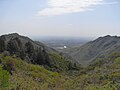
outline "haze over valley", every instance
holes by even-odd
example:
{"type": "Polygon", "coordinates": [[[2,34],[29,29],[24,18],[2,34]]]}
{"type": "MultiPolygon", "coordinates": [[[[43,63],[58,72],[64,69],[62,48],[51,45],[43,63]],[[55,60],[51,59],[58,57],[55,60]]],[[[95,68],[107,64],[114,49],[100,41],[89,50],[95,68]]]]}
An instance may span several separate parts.
{"type": "Polygon", "coordinates": [[[0,90],[120,90],[120,0],[0,0],[0,90]]]}

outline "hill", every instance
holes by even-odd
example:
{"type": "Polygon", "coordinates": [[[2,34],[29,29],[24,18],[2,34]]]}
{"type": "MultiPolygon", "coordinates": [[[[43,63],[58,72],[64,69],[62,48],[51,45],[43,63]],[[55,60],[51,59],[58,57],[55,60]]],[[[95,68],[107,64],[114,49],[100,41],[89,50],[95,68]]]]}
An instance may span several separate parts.
{"type": "Polygon", "coordinates": [[[10,56],[0,55],[0,89],[3,90],[119,90],[120,86],[120,52],[116,52],[118,53],[113,53],[113,54],[108,56],[107,58],[97,59],[91,63],[88,67],[82,69],[76,74],[71,74],[71,72],[68,74],[63,74],[56,72],[54,72],[50,71],[39,65],[30,64],[23,60],[10,56]]]}
{"type": "Polygon", "coordinates": [[[66,51],[66,54],[71,55],[69,56],[73,57],[73,59],[84,65],[87,64],[88,64],[93,60],[97,58],[98,58],[102,57],[101,58],[105,57],[114,52],[120,51],[120,37],[107,35],[108,36],[100,37],[97,39],[93,41],[87,43],[79,47],[73,48],[70,49],[65,51],[65,52],[63,51],[64,54],[66,51]]]}
{"type": "Polygon", "coordinates": [[[86,44],[84,45],[89,45],[89,46],[88,50],[92,48],[97,51],[99,51],[102,53],[98,53],[97,57],[95,54],[95,58],[91,61],[87,67],[80,67],[82,66],[76,63],[73,63],[66,59],[58,53],[50,49],[48,50],[46,49],[50,47],[45,48],[44,49],[45,45],[39,42],[32,41],[32,40],[26,37],[18,35],[19,34],[11,34],[7,35],[4,35],[0,37],[0,85],[0,90],[119,90],[120,88],[120,60],[119,41],[119,37],[113,36],[115,37],[109,36],[101,37],[97,39],[86,44]],[[104,51],[105,52],[100,51],[103,49],[104,50],[111,50],[112,47],[113,51],[109,53],[104,51]],[[22,57],[21,58],[21,53],[20,52],[26,56],[22,57]],[[38,56],[36,60],[36,56],[33,56],[37,53],[38,56]],[[118,45],[117,50],[116,49],[116,44],[118,45]],[[94,45],[96,49],[94,49],[92,45],[94,45]],[[39,50],[35,50],[39,48],[42,48],[39,50]],[[27,47],[26,45],[27,42],[27,47]],[[40,53],[37,52],[39,51],[40,53]]]}
{"type": "Polygon", "coordinates": [[[120,67],[119,69],[120,65],[120,52],[115,52],[109,55],[105,58],[101,58],[97,59],[92,62],[91,63],[91,64],[84,69],[79,72],[81,73],[77,75],[79,76],[74,76],[71,81],[67,80],[69,81],[67,82],[71,82],[70,86],[68,87],[73,88],[69,90],[119,90],[120,88],[120,67]]]}
{"type": "Polygon", "coordinates": [[[59,78],[63,79],[62,78],[60,74],[56,72],[52,72],[39,65],[28,64],[28,63],[18,58],[16,58],[9,56],[0,55],[0,89],[5,90],[44,90],[42,89],[46,90],[46,89],[48,90],[48,87],[51,88],[55,87],[53,86],[58,86],[56,82],[58,82],[56,81],[60,79],[59,78]]]}
{"type": "Polygon", "coordinates": [[[13,34],[9,34],[0,36],[0,53],[11,56],[13,56],[21,58],[21,59],[26,61],[26,62],[38,65],[42,65],[46,68],[50,70],[59,71],[57,72],[64,70],[73,69],[71,68],[75,69],[74,65],[75,64],[70,61],[66,59],[58,53],[53,49],[46,46],[42,43],[40,42],[34,41],[27,37],[23,36],[20,35],[16,33],[11,33],[13,34]]]}

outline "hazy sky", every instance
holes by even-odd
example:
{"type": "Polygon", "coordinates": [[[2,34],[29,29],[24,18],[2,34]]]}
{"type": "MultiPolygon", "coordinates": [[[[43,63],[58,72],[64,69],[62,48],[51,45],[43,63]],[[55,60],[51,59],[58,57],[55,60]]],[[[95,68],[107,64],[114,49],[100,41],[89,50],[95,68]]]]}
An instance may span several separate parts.
{"type": "Polygon", "coordinates": [[[120,0],[0,0],[0,35],[7,33],[14,32],[21,33],[19,34],[30,36],[57,36],[68,36],[87,37],[96,37],[106,35],[108,34],[113,35],[120,35],[120,0]]]}

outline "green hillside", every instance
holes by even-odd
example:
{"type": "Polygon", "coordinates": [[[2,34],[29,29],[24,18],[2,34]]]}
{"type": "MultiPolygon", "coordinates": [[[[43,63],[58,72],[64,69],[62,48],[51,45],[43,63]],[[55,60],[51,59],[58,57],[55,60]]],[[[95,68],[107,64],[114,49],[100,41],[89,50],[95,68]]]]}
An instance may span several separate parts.
{"type": "Polygon", "coordinates": [[[0,88],[3,90],[119,90],[120,86],[120,53],[115,53],[106,58],[98,59],[94,61],[87,67],[82,69],[76,74],[69,75],[65,73],[59,73],[50,71],[39,65],[28,64],[28,63],[18,58],[13,57],[9,56],[0,55],[0,88]]]}
{"type": "Polygon", "coordinates": [[[26,62],[20,59],[17,59],[9,56],[5,56],[1,55],[0,58],[1,56],[0,71],[0,87],[1,89],[12,90],[37,90],[35,89],[39,90],[43,90],[43,89],[45,90],[49,88],[59,88],[59,83],[65,82],[64,81],[64,79],[62,80],[63,77],[59,74],[56,72],[52,72],[48,70],[47,71],[44,67],[36,65],[30,64],[29,64],[26,62]]]}
{"type": "Polygon", "coordinates": [[[84,59],[88,62],[89,60],[89,65],[85,67],[74,61],[70,60],[66,57],[61,56],[59,53],[39,42],[33,41],[27,37],[18,35],[19,34],[7,34],[9,35],[4,35],[0,36],[0,90],[120,90],[120,54],[119,49],[120,41],[119,37],[110,37],[112,36],[101,37],[97,39],[82,46],[79,50],[74,53],[80,57],[84,57],[84,59]]]}
{"type": "Polygon", "coordinates": [[[101,58],[106,57],[110,54],[114,52],[120,52],[120,37],[116,36],[112,36],[108,35],[107,36],[96,38],[98,39],[89,42],[81,46],[69,49],[68,50],[66,49],[67,50],[62,52],[65,53],[72,57],[74,61],[75,60],[78,61],[80,64],[85,65],[89,64],[91,61],[97,58],[101,57],[103,57],[101,58]]]}
{"type": "Polygon", "coordinates": [[[37,65],[41,65],[45,67],[47,69],[53,71],[57,71],[57,72],[70,70],[77,69],[79,68],[78,64],[74,62],[71,62],[69,59],[65,58],[58,53],[58,52],[53,49],[49,47],[48,47],[42,43],[40,42],[34,41],[29,38],[25,36],[22,36],[16,33],[11,33],[13,34],[9,34],[0,36],[0,53],[10,56],[16,55],[15,56],[20,58],[25,61],[29,63],[37,65]]]}
{"type": "Polygon", "coordinates": [[[120,53],[118,52],[114,53],[113,53],[106,58],[99,58],[92,62],[89,66],[85,68],[85,70],[81,72],[81,74],[77,77],[74,78],[76,79],[73,85],[73,89],[76,90],[120,90],[120,53]]]}

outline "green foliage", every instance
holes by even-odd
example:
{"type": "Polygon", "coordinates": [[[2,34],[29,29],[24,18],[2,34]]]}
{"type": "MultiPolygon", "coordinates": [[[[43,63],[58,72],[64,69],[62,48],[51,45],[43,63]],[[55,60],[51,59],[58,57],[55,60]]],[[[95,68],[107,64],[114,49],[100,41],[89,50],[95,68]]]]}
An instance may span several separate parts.
{"type": "Polygon", "coordinates": [[[120,57],[115,59],[116,63],[120,65],[120,57]]]}
{"type": "MultiPolygon", "coordinates": [[[[8,87],[9,89],[10,90],[14,89],[17,90],[15,89],[19,90],[17,89],[24,90],[22,89],[27,90],[37,90],[34,88],[37,88],[39,90],[41,87],[41,89],[48,88],[48,87],[53,88],[59,86],[57,82],[58,82],[59,79],[61,83],[62,81],[62,76],[56,72],[52,72],[48,70],[41,66],[37,65],[29,64],[26,62],[20,59],[13,58],[10,56],[1,56],[2,58],[1,57],[2,62],[1,60],[3,66],[7,66],[12,65],[14,66],[14,71],[12,71],[12,76],[10,78],[10,86],[8,87]]],[[[2,82],[4,79],[6,82],[6,78],[8,81],[8,79],[6,76],[3,80],[2,78],[2,82]]],[[[2,74],[4,74],[2,69],[2,73],[0,70],[0,74],[4,75],[2,74]]],[[[3,87],[3,83],[2,85],[3,89],[5,89],[5,87],[3,87]]],[[[7,84],[4,83],[4,86],[5,84],[7,88],[7,84]]],[[[8,67],[7,70],[9,71],[8,69],[11,67],[8,67]]],[[[8,74],[10,73],[6,71],[8,74]]]]}
{"type": "MultiPolygon", "coordinates": [[[[18,57],[28,62],[29,63],[40,65],[42,65],[46,68],[53,71],[57,71],[57,72],[76,69],[77,71],[79,68],[78,64],[72,63],[68,60],[66,60],[55,51],[40,43],[37,43],[26,37],[22,36],[18,35],[20,34],[12,33],[14,34],[5,35],[1,36],[0,39],[0,52],[5,53],[6,50],[6,56],[9,55],[13,56],[18,57]],[[55,53],[47,54],[51,52],[51,49],[53,53],[54,52],[55,53]]],[[[11,68],[12,68],[10,64],[13,64],[11,63],[7,63],[9,64],[5,64],[4,67],[7,70],[11,73],[10,67],[11,68]]]]}
{"type": "Polygon", "coordinates": [[[108,84],[103,86],[97,85],[89,85],[88,88],[87,86],[85,90],[117,90],[117,89],[114,85],[110,84],[108,84]]]}
{"type": "Polygon", "coordinates": [[[48,53],[46,49],[45,50],[44,45],[38,44],[28,38],[17,35],[13,35],[7,36],[5,34],[5,37],[0,37],[0,52],[5,52],[3,51],[7,50],[9,54],[9,51],[11,56],[6,56],[10,54],[2,55],[0,55],[0,90],[119,90],[120,88],[120,52],[116,52],[111,54],[112,55],[107,56],[113,49],[113,51],[119,49],[118,44],[114,45],[118,40],[113,41],[112,37],[111,40],[109,36],[105,37],[107,39],[105,40],[103,39],[105,38],[99,38],[99,39],[86,44],[79,49],[75,49],[78,51],[76,53],[71,54],[73,57],[78,55],[78,57],[77,58],[85,63],[87,62],[85,61],[90,61],[94,58],[95,59],[88,67],[84,68],[80,65],[76,63],[73,63],[61,56],[57,53],[48,53]],[[109,41],[107,43],[106,40],[107,40],[109,41]],[[114,48],[111,46],[115,46],[114,48]],[[23,60],[19,59],[22,58],[23,60]],[[18,57],[20,58],[15,58],[18,57]]]}
{"type": "Polygon", "coordinates": [[[9,86],[9,79],[10,77],[9,72],[8,72],[5,70],[3,70],[1,64],[0,67],[0,88],[4,88],[9,86]]]}
{"type": "Polygon", "coordinates": [[[54,53],[50,53],[49,55],[51,67],[46,67],[49,68],[51,70],[53,70],[54,72],[50,71],[46,69],[42,66],[38,65],[29,64],[26,62],[18,58],[14,58],[10,56],[0,56],[1,58],[1,66],[10,66],[12,65],[14,69],[13,71],[12,69],[12,75],[10,76],[8,70],[7,71],[2,69],[2,67],[1,67],[2,73],[0,73],[1,74],[3,74],[8,75],[2,72],[4,71],[7,73],[8,73],[9,78],[3,79],[1,79],[6,81],[6,84],[8,80],[10,82],[7,84],[2,85],[3,90],[4,89],[15,90],[56,90],[119,90],[120,86],[119,81],[120,83],[120,70],[119,66],[120,66],[119,62],[120,58],[118,56],[114,59],[109,57],[107,58],[98,59],[98,61],[92,62],[92,64],[88,67],[79,69],[76,75],[72,69],[75,70],[74,68],[78,67],[77,65],[70,62],[66,60],[62,57],[59,55],[54,53]],[[70,70],[69,73],[65,73],[69,70],[70,70]],[[56,73],[55,70],[57,71],[56,73]],[[58,73],[59,72],[61,73],[58,73]],[[3,87],[4,86],[6,87],[3,87]]]}
{"type": "Polygon", "coordinates": [[[5,60],[3,61],[2,62],[4,71],[5,70],[7,70],[12,76],[12,71],[16,70],[15,69],[15,60],[12,58],[8,56],[7,56],[3,58],[5,60]]]}
{"type": "Polygon", "coordinates": [[[55,70],[59,72],[59,71],[63,71],[68,69],[67,65],[67,61],[65,61],[65,59],[61,56],[55,53],[51,53],[49,54],[50,58],[51,62],[50,60],[51,67],[53,70],[54,71],[55,70]]]}
{"type": "Polygon", "coordinates": [[[69,70],[79,70],[81,67],[75,63],[73,63],[68,60],[67,60],[63,57],[58,54],[54,53],[49,53],[50,62],[49,60],[50,64],[50,68],[49,69],[53,71],[61,72],[62,70],[62,72],[65,71],[65,72],[69,70]]]}
{"type": "Polygon", "coordinates": [[[49,66],[50,66],[50,64],[49,57],[47,53],[44,49],[45,48],[40,48],[37,50],[36,59],[36,63],[40,65],[49,66]]]}
{"type": "Polygon", "coordinates": [[[110,59],[115,59],[119,57],[120,57],[120,52],[115,52],[110,55],[109,56],[110,59]]]}

